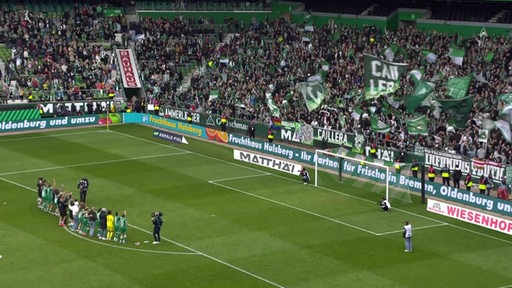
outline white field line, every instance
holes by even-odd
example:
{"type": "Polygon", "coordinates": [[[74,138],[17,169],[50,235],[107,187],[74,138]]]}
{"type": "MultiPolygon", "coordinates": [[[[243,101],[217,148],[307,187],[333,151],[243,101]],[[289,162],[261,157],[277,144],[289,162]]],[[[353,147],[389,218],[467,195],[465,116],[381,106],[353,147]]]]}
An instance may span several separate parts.
{"type": "Polygon", "coordinates": [[[45,138],[59,137],[64,136],[77,135],[94,133],[106,131],[104,130],[96,130],[94,131],[88,131],[76,132],[57,134],[48,134],[36,136],[21,137],[15,138],[0,138],[0,142],[6,142],[22,140],[29,140],[45,138]]]}
{"type": "Polygon", "coordinates": [[[377,233],[348,223],[335,219],[304,209],[288,204],[281,202],[262,196],[245,191],[236,188],[221,184],[209,181],[211,183],[215,185],[244,194],[250,196],[264,200],[270,202],[289,208],[311,215],[333,222],[347,226],[352,228],[358,230],[374,235],[378,235],[377,233]]]}
{"type": "MultiPolygon", "coordinates": [[[[122,246],[122,244],[116,245],[91,239],[80,235],[71,231],[66,227],[64,229],[70,234],[78,238],[97,244],[105,246],[114,248],[121,249],[138,252],[143,252],[159,254],[181,255],[199,255],[198,253],[194,252],[187,252],[167,251],[157,250],[139,249],[130,247],[122,246]]],[[[133,228],[133,225],[129,225],[132,226],[133,228]]]]}
{"type": "Polygon", "coordinates": [[[265,176],[272,175],[271,173],[265,173],[261,174],[251,175],[235,177],[210,180],[207,182],[214,184],[215,182],[219,182],[233,180],[243,179],[250,178],[265,176]]]}
{"type": "Polygon", "coordinates": [[[508,288],[512,287],[512,283],[511,285],[501,286],[497,288],[508,288]]]}
{"type": "MultiPolygon", "coordinates": [[[[226,266],[257,279],[278,288],[286,288],[283,286],[253,273],[246,270],[224,261],[202,252],[198,250],[172,240],[168,239],[164,237],[160,237],[163,239],[176,245],[186,249],[194,253],[202,256],[209,259],[226,266]]],[[[4,181],[31,191],[36,191],[35,189],[31,188],[19,183],[0,177],[0,180],[4,181]]],[[[129,226],[152,235],[152,232],[131,224],[128,224],[129,226]]]]}
{"type": "MultiPolygon", "coordinates": [[[[441,224],[449,225],[449,226],[482,236],[488,238],[499,241],[507,243],[512,244],[512,241],[507,240],[462,227],[422,215],[411,212],[402,209],[392,208],[396,211],[399,211],[404,213],[435,222],[441,224]]],[[[262,173],[266,173],[267,172],[256,168],[250,167],[220,159],[206,155],[195,152],[188,151],[192,154],[217,161],[218,162],[227,163],[239,167],[262,173]]],[[[375,202],[374,201],[348,194],[328,188],[320,186],[315,186],[320,189],[362,201],[370,203],[374,206],[375,202]]],[[[163,145],[163,144],[135,136],[116,131],[111,131],[114,133],[145,142],[159,145],[163,145]]],[[[296,180],[276,174],[272,174],[273,176],[287,180],[300,183],[300,180],[296,180]]],[[[187,151],[183,149],[171,146],[165,146],[167,147],[183,151],[187,151]]]]}
{"type": "MultiPolygon", "coordinates": [[[[425,226],[413,227],[413,230],[418,230],[431,228],[436,227],[445,226],[449,225],[446,223],[442,223],[440,224],[429,225],[425,226]]],[[[379,237],[380,236],[385,235],[399,233],[404,231],[402,230],[397,230],[393,231],[390,231],[381,233],[377,233],[379,237]]]]}
{"type": "MultiPolygon", "coordinates": [[[[171,240],[170,240],[163,237],[161,238],[165,240],[184,248],[188,250],[196,253],[209,259],[229,267],[245,274],[253,277],[269,284],[276,287],[283,288],[285,287],[281,285],[264,278],[246,270],[224,261],[204,253],[198,250],[171,240]]],[[[150,231],[144,229],[130,224],[129,226],[130,226],[141,231],[152,234],[150,231]]]]}
{"type": "Polygon", "coordinates": [[[0,173],[0,176],[4,176],[18,174],[34,172],[53,170],[71,168],[78,167],[95,165],[122,162],[136,160],[147,159],[161,157],[172,156],[176,155],[189,154],[185,152],[179,152],[177,153],[170,153],[155,155],[140,156],[136,157],[117,159],[101,161],[84,163],[68,165],[51,167],[33,169],[27,170],[10,172],[0,173]]]}

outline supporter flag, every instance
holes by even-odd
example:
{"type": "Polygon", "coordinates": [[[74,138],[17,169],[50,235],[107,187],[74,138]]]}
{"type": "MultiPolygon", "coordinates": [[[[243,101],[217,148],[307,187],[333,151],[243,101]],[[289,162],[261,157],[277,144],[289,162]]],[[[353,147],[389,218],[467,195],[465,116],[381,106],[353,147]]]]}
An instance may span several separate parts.
{"type": "Polygon", "coordinates": [[[422,54],[423,54],[425,58],[428,63],[434,63],[436,60],[438,56],[434,53],[432,51],[426,50],[422,50],[422,54]]]}
{"type": "Polygon", "coordinates": [[[309,78],[307,82],[302,82],[298,83],[298,88],[302,95],[306,105],[308,111],[312,111],[318,108],[322,103],[324,99],[327,94],[327,90],[324,85],[322,79],[318,80],[319,76],[315,78],[316,74],[315,76],[309,78]]]}
{"type": "Polygon", "coordinates": [[[221,56],[223,57],[220,57],[219,63],[226,64],[230,63],[229,62],[229,58],[225,56],[221,56]]]}
{"type": "Polygon", "coordinates": [[[313,32],[314,30],[314,26],[312,22],[307,22],[309,23],[305,24],[304,30],[309,32],[313,32]]]}
{"type": "Polygon", "coordinates": [[[370,99],[377,98],[382,95],[394,93],[400,86],[400,80],[401,76],[405,71],[408,65],[404,63],[395,63],[381,60],[373,55],[364,54],[364,74],[365,96],[366,99],[370,99]]]}
{"type": "Polygon", "coordinates": [[[209,97],[208,101],[211,101],[217,99],[219,96],[219,90],[210,90],[209,97]]]}
{"type": "Polygon", "coordinates": [[[418,83],[418,81],[420,81],[424,73],[422,69],[417,69],[410,71],[409,74],[412,80],[416,83],[418,83]]]}
{"type": "Polygon", "coordinates": [[[499,118],[498,120],[494,122],[495,127],[499,129],[507,142],[512,142],[512,134],[511,130],[512,116],[512,104],[509,104],[501,110],[498,117],[499,118]]]}
{"type": "Polygon", "coordinates": [[[506,121],[500,119],[500,120],[494,122],[495,126],[501,131],[502,135],[505,139],[508,142],[512,142],[512,135],[510,125],[510,123],[506,121]]]}
{"type": "Polygon", "coordinates": [[[411,112],[417,108],[434,90],[435,85],[433,83],[425,81],[419,81],[416,86],[414,93],[405,97],[405,101],[407,112],[411,112]]]}
{"type": "Polygon", "coordinates": [[[421,116],[406,120],[406,124],[409,134],[414,135],[420,134],[421,135],[427,135],[428,133],[428,127],[427,125],[428,121],[426,116],[425,115],[421,115],[421,116]]]}
{"type": "Polygon", "coordinates": [[[276,117],[280,117],[280,112],[279,108],[274,101],[270,93],[268,93],[266,97],[266,102],[267,106],[269,109],[271,116],[276,117]]]}
{"type": "Polygon", "coordinates": [[[475,78],[475,80],[483,83],[490,83],[484,78],[483,73],[484,72],[480,72],[479,74],[476,74],[474,71],[473,75],[475,78]]]}
{"type": "Polygon", "coordinates": [[[449,49],[449,54],[448,54],[452,61],[453,62],[459,66],[463,64],[463,60],[465,53],[466,52],[462,49],[457,48],[459,47],[453,46],[449,49]]]}
{"type": "Polygon", "coordinates": [[[502,101],[507,105],[511,104],[512,102],[512,93],[504,93],[506,94],[502,94],[497,97],[498,100],[502,101]]]}
{"type": "Polygon", "coordinates": [[[323,62],[322,60],[321,68],[322,70],[327,71],[328,71],[330,66],[328,62],[324,60],[323,62]]]}
{"type": "Polygon", "coordinates": [[[447,94],[448,98],[453,99],[460,99],[466,97],[466,94],[469,87],[472,76],[471,74],[463,77],[453,78],[452,78],[447,81],[447,94]]]}
{"type": "Polygon", "coordinates": [[[282,126],[282,120],[278,117],[271,117],[271,128],[275,130],[281,130],[282,126]]]}
{"type": "Polygon", "coordinates": [[[479,129],[478,134],[478,140],[479,142],[483,142],[487,143],[488,139],[489,130],[485,129],[479,129]]]}
{"type": "Polygon", "coordinates": [[[492,62],[492,61],[494,58],[494,52],[491,51],[487,53],[484,59],[484,61],[488,63],[492,62]]]}
{"type": "Polygon", "coordinates": [[[450,117],[447,123],[461,129],[464,129],[468,118],[468,115],[472,108],[473,104],[473,96],[469,96],[462,98],[440,99],[435,99],[441,106],[443,110],[449,113],[450,117]]]}
{"type": "Polygon", "coordinates": [[[334,41],[338,41],[341,37],[341,35],[339,31],[337,31],[332,34],[331,35],[332,40],[334,41]]]}
{"type": "Polygon", "coordinates": [[[377,117],[372,115],[370,120],[371,122],[371,129],[373,132],[382,133],[386,133],[390,131],[390,126],[387,124],[378,119],[377,117]]]}
{"type": "Polygon", "coordinates": [[[387,60],[389,61],[393,61],[396,55],[397,55],[400,48],[397,44],[393,43],[389,45],[384,52],[384,56],[385,55],[387,60]]]}

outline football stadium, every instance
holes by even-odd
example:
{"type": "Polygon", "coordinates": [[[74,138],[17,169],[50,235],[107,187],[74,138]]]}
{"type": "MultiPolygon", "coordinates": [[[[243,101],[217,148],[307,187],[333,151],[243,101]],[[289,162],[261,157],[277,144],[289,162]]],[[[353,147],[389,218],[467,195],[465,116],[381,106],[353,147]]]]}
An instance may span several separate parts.
{"type": "Polygon", "coordinates": [[[68,1],[0,0],[0,160],[0,282],[2,287],[312,287],[512,287],[512,276],[509,267],[512,250],[512,74],[512,1],[408,1],[342,0],[310,1],[244,0],[68,1]]]}

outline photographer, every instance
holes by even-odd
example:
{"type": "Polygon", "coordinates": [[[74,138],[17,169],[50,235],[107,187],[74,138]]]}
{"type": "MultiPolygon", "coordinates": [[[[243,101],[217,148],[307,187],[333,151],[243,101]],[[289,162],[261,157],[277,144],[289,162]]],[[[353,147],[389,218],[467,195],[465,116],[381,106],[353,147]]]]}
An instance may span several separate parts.
{"type": "Polygon", "coordinates": [[[89,185],[88,179],[87,178],[84,178],[80,179],[77,185],[78,190],[79,188],[80,196],[80,202],[86,203],[86,198],[89,185]]]}
{"type": "Polygon", "coordinates": [[[152,219],[153,227],[154,225],[153,234],[154,240],[153,244],[159,244],[160,242],[160,234],[161,226],[163,225],[163,221],[161,217],[164,215],[160,212],[153,212],[151,215],[152,219]]]}

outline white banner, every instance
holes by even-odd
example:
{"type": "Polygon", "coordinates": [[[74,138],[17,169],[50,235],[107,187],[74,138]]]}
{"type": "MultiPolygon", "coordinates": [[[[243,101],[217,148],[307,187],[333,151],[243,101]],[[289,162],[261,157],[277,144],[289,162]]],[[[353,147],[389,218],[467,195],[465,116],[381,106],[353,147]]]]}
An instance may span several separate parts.
{"type": "Polygon", "coordinates": [[[483,213],[473,210],[453,205],[447,203],[432,199],[428,199],[427,207],[427,211],[446,216],[470,223],[507,234],[512,235],[512,221],[502,218],[483,213]]]}
{"type": "Polygon", "coordinates": [[[300,175],[300,173],[303,167],[300,165],[293,163],[277,159],[271,157],[239,150],[234,149],[234,159],[258,165],[288,173],[296,175],[300,175]]]}
{"type": "Polygon", "coordinates": [[[116,52],[121,73],[123,84],[125,88],[141,88],[141,84],[135,63],[134,55],[131,49],[116,49],[116,52]]]}

